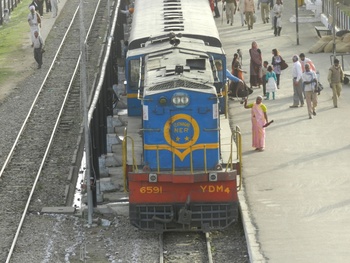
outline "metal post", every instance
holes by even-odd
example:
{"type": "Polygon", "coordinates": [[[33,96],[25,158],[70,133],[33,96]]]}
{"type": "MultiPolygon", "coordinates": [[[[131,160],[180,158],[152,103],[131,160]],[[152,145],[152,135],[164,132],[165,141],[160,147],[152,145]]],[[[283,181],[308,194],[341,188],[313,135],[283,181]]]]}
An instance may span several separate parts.
{"type": "Polygon", "coordinates": [[[86,167],[85,178],[87,185],[87,190],[88,212],[88,224],[92,225],[93,202],[92,198],[91,183],[91,167],[90,169],[91,164],[90,147],[91,143],[90,142],[90,138],[88,118],[88,107],[87,84],[86,61],[86,52],[85,47],[86,49],[85,42],[86,34],[84,24],[84,19],[83,0],[80,0],[80,8],[79,12],[80,16],[80,47],[81,51],[80,70],[80,77],[82,90],[83,104],[83,111],[84,133],[85,144],[86,160],[86,167]]]}
{"type": "Polygon", "coordinates": [[[336,15],[335,8],[335,0],[333,0],[332,5],[332,25],[333,41],[333,59],[335,59],[336,53],[336,40],[335,42],[336,38],[335,31],[336,18],[335,13],[336,15]]]}
{"type": "Polygon", "coordinates": [[[295,0],[295,9],[296,23],[296,27],[297,41],[297,45],[299,45],[299,34],[298,19],[298,0],[295,0]]]}

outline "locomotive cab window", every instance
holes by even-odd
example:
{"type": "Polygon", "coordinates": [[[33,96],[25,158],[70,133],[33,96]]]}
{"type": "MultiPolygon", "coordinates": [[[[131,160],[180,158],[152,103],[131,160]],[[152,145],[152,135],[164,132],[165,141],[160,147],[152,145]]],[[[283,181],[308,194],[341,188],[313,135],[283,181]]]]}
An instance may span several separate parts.
{"type": "Polygon", "coordinates": [[[224,83],[224,74],[223,70],[222,61],[220,60],[216,60],[214,61],[215,65],[213,72],[214,74],[214,79],[222,83],[223,81],[224,83]]]}
{"type": "Polygon", "coordinates": [[[140,78],[140,60],[138,59],[136,60],[130,60],[129,65],[129,86],[133,89],[138,89],[138,86],[140,78]]]}

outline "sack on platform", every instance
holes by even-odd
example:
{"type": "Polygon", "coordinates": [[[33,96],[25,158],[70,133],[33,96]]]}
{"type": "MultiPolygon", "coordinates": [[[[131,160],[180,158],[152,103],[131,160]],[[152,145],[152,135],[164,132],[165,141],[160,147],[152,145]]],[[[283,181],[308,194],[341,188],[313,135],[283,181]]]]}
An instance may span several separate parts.
{"type": "Polygon", "coordinates": [[[280,63],[280,66],[281,70],[286,70],[284,69],[288,68],[288,64],[285,62],[286,61],[282,59],[280,63]]]}

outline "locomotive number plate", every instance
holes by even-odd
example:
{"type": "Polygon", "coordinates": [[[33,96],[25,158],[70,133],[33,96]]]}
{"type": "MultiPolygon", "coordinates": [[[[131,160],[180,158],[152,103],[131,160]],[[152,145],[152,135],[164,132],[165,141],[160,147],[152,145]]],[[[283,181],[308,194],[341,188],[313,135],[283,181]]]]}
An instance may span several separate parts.
{"type": "Polygon", "coordinates": [[[161,194],[163,191],[162,187],[160,185],[159,187],[155,186],[148,186],[146,187],[141,187],[140,189],[140,193],[143,194],[161,194]]]}
{"type": "Polygon", "coordinates": [[[200,187],[203,193],[225,193],[229,194],[230,193],[230,189],[229,187],[225,187],[222,185],[207,185],[203,186],[201,185],[200,187]]]}

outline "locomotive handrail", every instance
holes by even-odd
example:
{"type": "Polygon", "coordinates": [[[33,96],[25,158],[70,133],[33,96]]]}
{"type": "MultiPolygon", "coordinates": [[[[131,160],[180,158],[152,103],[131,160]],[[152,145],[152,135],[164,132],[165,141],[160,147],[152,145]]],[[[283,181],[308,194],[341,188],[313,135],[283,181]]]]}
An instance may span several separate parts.
{"type": "Polygon", "coordinates": [[[158,132],[162,131],[160,130],[162,129],[138,129],[141,131],[149,131],[154,132],[152,131],[158,132]]]}
{"type": "Polygon", "coordinates": [[[127,135],[126,128],[124,131],[124,136],[122,144],[122,149],[123,165],[123,169],[124,187],[124,192],[128,192],[127,181],[127,141],[128,137],[132,142],[132,164],[133,172],[138,172],[138,170],[135,159],[134,148],[134,141],[132,137],[127,135]]]}
{"type": "Polygon", "coordinates": [[[204,128],[203,131],[219,131],[220,129],[221,128],[210,129],[204,128]]]}
{"type": "Polygon", "coordinates": [[[207,150],[206,145],[205,143],[203,152],[204,154],[204,167],[205,173],[209,172],[207,170],[207,150]]]}
{"type": "Polygon", "coordinates": [[[237,191],[239,191],[241,190],[242,182],[242,136],[241,131],[239,127],[240,126],[236,126],[235,130],[234,132],[236,136],[237,152],[237,157],[239,161],[239,184],[237,187],[237,191]]]}
{"type": "Polygon", "coordinates": [[[239,179],[239,183],[237,187],[237,191],[239,191],[241,190],[242,180],[242,144],[240,128],[237,126],[236,125],[236,129],[232,131],[231,137],[230,150],[230,154],[229,158],[227,162],[226,171],[225,169],[226,173],[229,167],[231,170],[234,169],[233,164],[233,143],[235,142],[237,150],[236,160],[237,158],[239,162],[239,175],[238,173],[239,179]]]}
{"type": "Polygon", "coordinates": [[[228,86],[227,81],[224,86],[224,93],[225,109],[225,113],[224,115],[226,120],[228,117],[228,109],[229,105],[228,100],[229,100],[228,93],[228,86]]]}

